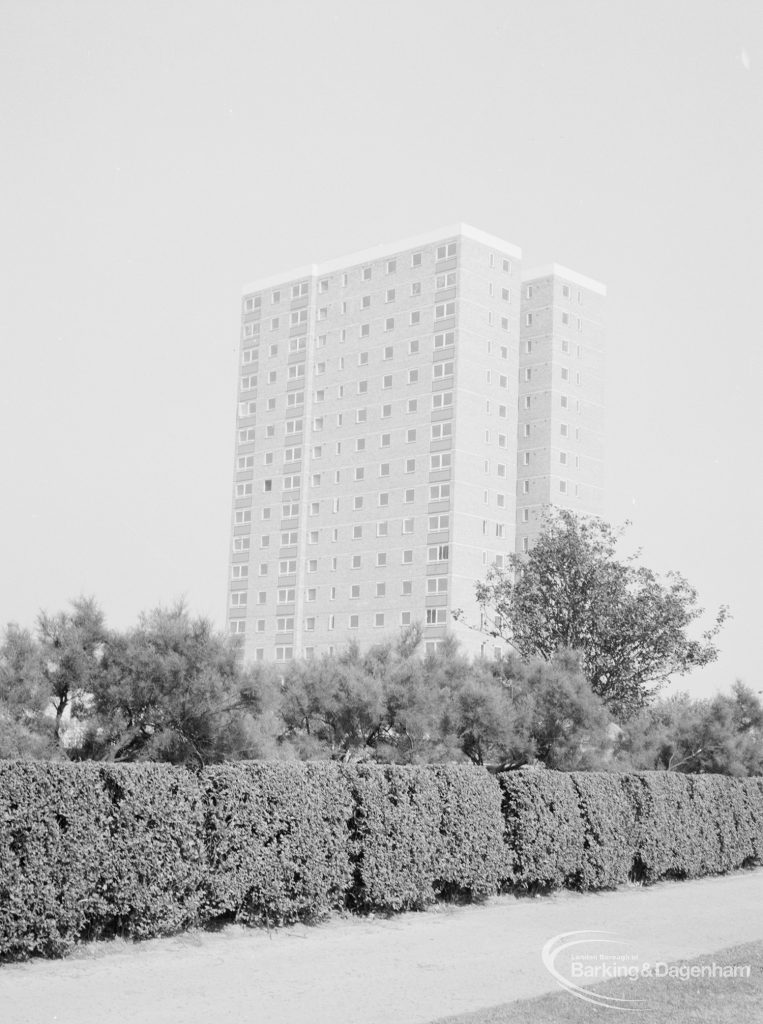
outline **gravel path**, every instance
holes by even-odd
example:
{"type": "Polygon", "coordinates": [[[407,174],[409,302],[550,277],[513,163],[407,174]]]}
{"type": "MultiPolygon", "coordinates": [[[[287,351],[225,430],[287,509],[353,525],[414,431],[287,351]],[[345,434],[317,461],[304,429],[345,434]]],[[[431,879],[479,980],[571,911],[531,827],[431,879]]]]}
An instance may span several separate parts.
{"type": "Polygon", "coordinates": [[[670,960],[692,957],[763,938],[763,869],[728,876],[587,895],[565,893],[538,899],[499,897],[480,907],[439,907],[425,913],[383,919],[337,919],[317,927],[295,927],[268,932],[231,927],[217,933],[195,933],[133,945],[118,942],[89,945],[65,961],[37,961],[0,967],[0,1020],[5,1024],[184,1024],[423,1024],[439,1018],[556,990],[557,984],[541,962],[541,948],[559,933],[585,929],[608,930],[627,941],[643,960],[670,960]]]}

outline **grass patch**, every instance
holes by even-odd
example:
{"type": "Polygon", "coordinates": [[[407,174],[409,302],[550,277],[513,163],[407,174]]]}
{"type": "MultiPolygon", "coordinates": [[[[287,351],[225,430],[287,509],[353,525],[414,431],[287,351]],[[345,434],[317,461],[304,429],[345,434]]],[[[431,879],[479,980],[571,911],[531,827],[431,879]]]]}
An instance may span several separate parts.
{"type": "Polygon", "coordinates": [[[644,999],[645,1009],[631,1010],[601,1008],[563,991],[528,1000],[523,1000],[476,1012],[442,1019],[434,1024],[570,1024],[586,1024],[593,1020],[604,1023],[617,1021],[621,1024],[655,1024],[668,1021],[672,1024],[760,1024],[763,1011],[763,941],[733,947],[691,960],[676,961],[676,965],[687,966],[716,964],[722,966],[750,964],[750,978],[698,978],[687,980],[669,977],[661,978],[615,979],[590,987],[591,992],[623,999],[644,999]]]}

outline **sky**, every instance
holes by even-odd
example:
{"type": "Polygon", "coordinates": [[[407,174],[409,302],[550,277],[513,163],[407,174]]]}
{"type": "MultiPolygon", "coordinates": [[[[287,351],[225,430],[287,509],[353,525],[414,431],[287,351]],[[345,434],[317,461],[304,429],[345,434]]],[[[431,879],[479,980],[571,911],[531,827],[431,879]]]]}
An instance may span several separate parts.
{"type": "Polygon", "coordinates": [[[703,607],[731,606],[717,663],[676,684],[704,696],[741,678],[760,688],[758,631],[763,623],[762,430],[760,292],[763,287],[763,8],[758,1],[480,0],[456,3],[414,2],[138,0],[0,0],[0,621],[32,626],[39,610],[57,611],[80,594],[95,595],[115,628],[131,626],[140,612],[184,597],[192,610],[224,626],[241,288],[247,281],[462,221],[522,246],[526,268],[557,262],[607,283],[607,520],[630,523],[626,545],[656,571],[679,570],[698,589],[703,607]]]}

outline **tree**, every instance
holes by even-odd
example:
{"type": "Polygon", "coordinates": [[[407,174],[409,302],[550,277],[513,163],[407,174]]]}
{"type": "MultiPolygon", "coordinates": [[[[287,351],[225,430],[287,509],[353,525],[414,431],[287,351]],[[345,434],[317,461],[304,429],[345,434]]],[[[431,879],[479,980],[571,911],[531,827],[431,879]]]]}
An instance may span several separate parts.
{"type": "Polygon", "coordinates": [[[93,598],[81,598],[72,601],[72,610],[52,616],[42,611],[38,617],[37,630],[40,647],[42,674],[55,713],[54,734],[57,743],[62,746],[62,726],[65,713],[76,709],[80,700],[91,690],[101,669],[101,661],[107,637],[104,615],[93,598]]]}
{"type": "Polygon", "coordinates": [[[50,694],[44,679],[40,646],[31,633],[10,623],[5,631],[0,648],[0,758],[32,758],[45,759],[54,755],[56,746],[51,717],[47,714],[50,703],[50,694]]]}
{"type": "Polygon", "coordinates": [[[711,699],[694,700],[685,692],[657,702],[626,723],[618,745],[618,758],[624,768],[669,770],[691,773],[717,773],[740,777],[760,775],[763,771],[763,705],[757,695],[748,687],[737,680],[730,694],[719,694],[711,699]]]}
{"type": "Polygon", "coordinates": [[[638,554],[619,560],[615,550],[622,533],[598,519],[578,516],[564,509],[548,514],[541,533],[527,555],[509,555],[507,568],[491,567],[485,580],[477,583],[476,593],[485,632],[510,644],[522,657],[538,656],[547,661],[562,649],[580,652],[583,671],[592,688],[613,713],[625,717],[644,707],[671,675],[681,675],[715,660],[718,654],[714,641],[728,613],[724,606],[717,612],[712,626],[693,639],[688,629],[703,615],[696,592],[680,574],[672,571],[663,580],[650,570],[637,564],[638,554]]]}
{"type": "Polygon", "coordinates": [[[235,651],[228,638],[215,632],[210,622],[203,618],[192,619],[182,602],[168,609],[160,608],[141,616],[137,627],[122,634],[111,634],[105,648],[100,672],[92,681],[88,700],[76,708],[88,727],[79,755],[122,761],[145,760],[204,763],[228,756],[241,757],[240,745],[247,742],[247,717],[256,704],[255,698],[240,677],[235,651]]]}

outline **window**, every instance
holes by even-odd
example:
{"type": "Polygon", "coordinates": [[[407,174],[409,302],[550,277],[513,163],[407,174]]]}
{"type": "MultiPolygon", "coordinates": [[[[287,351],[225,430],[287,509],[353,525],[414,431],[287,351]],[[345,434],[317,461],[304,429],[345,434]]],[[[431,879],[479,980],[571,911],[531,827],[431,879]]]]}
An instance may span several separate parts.
{"type": "Polygon", "coordinates": [[[368,380],[362,380],[358,381],[357,388],[357,395],[366,394],[368,391],[368,380]]]}
{"type": "Polygon", "coordinates": [[[440,261],[449,258],[456,257],[457,247],[456,242],[452,242],[445,245],[438,246],[436,252],[436,260],[440,261]]]}
{"type": "Polygon", "coordinates": [[[412,595],[413,589],[413,584],[411,580],[407,580],[401,582],[401,596],[408,596],[412,595]]]}
{"type": "Polygon", "coordinates": [[[377,528],[376,533],[377,537],[384,537],[388,536],[388,521],[379,521],[377,524],[377,528]]]}
{"type": "Polygon", "coordinates": [[[252,522],[252,509],[240,509],[235,511],[235,525],[242,525],[252,522]]]}
{"type": "Polygon", "coordinates": [[[430,516],[428,522],[428,528],[430,532],[432,531],[447,530],[449,527],[449,513],[445,513],[430,516]]]}
{"type": "Polygon", "coordinates": [[[281,662],[291,660],[293,657],[293,648],[290,646],[276,646],[276,661],[281,662]]]}
{"type": "Polygon", "coordinates": [[[231,593],[231,602],[230,600],[231,607],[244,607],[247,605],[248,595],[246,591],[235,591],[231,593]]]}
{"type": "Polygon", "coordinates": [[[414,326],[420,324],[421,320],[421,315],[420,311],[411,311],[409,315],[409,325],[414,326]]]}
{"type": "Polygon", "coordinates": [[[565,367],[561,367],[561,378],[564,382],[569,380],[569,369],[565,367]]]}
{"type": "Polygon", "coordinates": [[[436,380],[441,379],[446,376],[452,375],[454,372],[454,361],[448,361],[446,362],[441,362],[433,364],[433,379],[436,380]]]}
{"type": "Polygon", "coordinates": [[[407,518],[402,521],[402,535],[412,534],[414,531],[414,518],[407,518]]]}
{"type": "Polygon", "coordinates": [[[303,428],[303,420],[301,419],[286,420],[285,432],[287,435],[301,432],[303,428]]]}
{"type": "Polygon", "coordinates": [[[396,259],[391,259],[386,262],[386,273],[391,274],[396,272],[397,264],[396,259]]]}
{"type": "Polygon", "coordinates": [[[407,459],[405,466],[405,473],[414,473],[416,469],[416,459],[407,459]]]}
{"type": "Polygon", "coordinates": [[[389,418],[392,413],[392,409],[391,405],[387,404],[382,406],[381,413],[381,418],[389,418]]]}
{"type": "Polygon", "coordinates": [[[569,313],[565,312],[562,312],[561,317],[561,321],[564,326],[569,325],[569,313]]]}
{"type": "Polygon", "coordinates": [[[295,599],[295,588],[279,588],[277,600],[279,604],[293,603],[295,599]]]}
{"type": "Polygon", "coordinates": [[[256,411],[256,402],[253,400],[239,403],[238,411],[239,417],[243,418],[255,415],[256,411]]]}
{"type": "Polygon", "coordinates": [[[429,577],[427,580],[427,594],[431,595],[436,594],[447,593],[448,585],[447,577],[429,577]]]}
{"type": "Polygon", "coordinates": [[[383,359],[386,361],[393,359],[393,346],[387,346],[384,350],[383,355],[383,359]]]}
{"type": "Polygon", "coordinates": [[[522,494],[529,494],[530,490],[530,481],[525,479],[522,483],[522,494]]]}
{"type": "Polygon", "coordinates": [[[385,318],[384,331],[389,331],[393,330],[395,326],[395,322],[394,318],[385,318]]]}
{"type": "Polygon", "coordinates": [[[235,494],[236,498],[240,498],[252,495],[253,491],[253,484],[250,482],[241,482],[236,484],[235,494]]]}
{"type": "Polygon", "coordinates": [[[389,503],[389,492],[380,492],[378,496],[378,503],[379,507],[388,507],[389,503]]]}
{"type": "Polygon", "coordinates": [[[377,598],[386,596],[386,584],[383,582],[377,582],[376,585],[376,590],[375,590],[377,598]]]}
{"type": "Polygon", "coordinates": [[[287,407],[293,407],[304,403],[304,391],[291,391],[287,397],[287,407]]]}
{"type": "Polygon", "coordinates": [[[563,451],[562,450],[559,454],[559,458],[560,464],[565,465],[567,464],[567,453],[563,451]]]}
{"type": "Polygon", "coordinates": [[[367,421],[367,409],[364,408],[356,410],[356,424],[363,423],[367,421]]]}
{"type": "Polygon", "coordinates": [[[362,280],[365,281],[371,280],[372,276],[372,268],[369,266],[362,268],[362,280]]]}
{"type": "Polygon", "coordinates": [[[455,340],[455,331],[448,331],[434,335],[434,349],[445,347],[454,344],[455,340]]]}
{"type": "Polygon", "coordinates": [[[523,463],[526,467],[530,465],[531,458],[531,454],[528,450],[523,453],[523,463]]]}
{"type": "Polygon", "coordinates": [[[567,493],[567,482],[564,480],[560,480],[559,483],[559,489],[560,493],[567,493]]]}
{"type": "Polygon", "coordinates": [[[238,440],[239,444],[244,444],[254,442],[255,438],[255,427],[249,427],[247,428],[243,428],[238,431],[238,440]]]}
{"type": "Polygon", "coordinates": [[[411,267],[413,268],[420,267],[422,263],[422,252],[417,252],[412,254],[411,259],[411,267]]]}
{"type": "Polygon", "coordinates": [[[430,490],[429,501],[435,501],[446,500],[450,498],[450,484],[445,483],[443,484],[435,484],[430,486],[430,490]]]}
{"type": "Polygon", "coordinates": [[[450,469],[451,465],[451,452],[445,452],[443,453],[435,453],[430,456],[430,471],[436,471],[450,469]]]}
{"type": "Polygon", "coordinates": [[[305,376],[305,362],[290,365],[288,369],[288,379],[293,380],[301,378],[305,376]]]}
{"type": "Polygon", "coordinates": [[[568,426],[565,422],[560,425],[560,435],[566,437],[567,437],[569,432],[568,430],[568,426]]]}
{"type": "Polygon", "coordinates": [[[446,622],[446,617],[447,613],[445,608],[426,608],[426,625],[443,624],[446,622]]]}
{"type": "Polygon", "coordinates": [[[361,569],[362,565],[362,560],[360,555],[353,555],[351,559],[351,567],[353,570],[357,569],[361,569]]]}
{"type": "Polygon", "coordinates": [[[386,289],[385,296],[385,302],[389,303],[395,301],[396,292],[394,288],[386,289]]]}
{"type": "Polygon", "coordinates": [[[356,467],[354,473],[354,478],[356,482],[364,481],[364,467],[356,467]]]}
{"type": "Polygon", "coordinates": [[[527,326],[532,326],[533,322],[533,315],[531,312],[527,312],[529,313],[526,313],[525,322],[527,326]]]}
{"type": "Polygon", "coordinates": [[[382,463],[379,467],[379,477],[388,477],[390,474],[390,463],[382,463]]]}
{"type": "Polygon", "coordinates": [[[437,304],[435,307],[434,319],[437,320],[444,319],[455,315],[455,301],[448,301],[450,302],[437,304]]]}
{"type": "MultiPolygon", "coordinates": [[[[308,308],[302,308],[302,309],[290,311],[290,326],[297,326],[306,323],[308,318],[308,308]]],[[[290,350],[294,350],[290,346],[290,350]]]]}
{"type": "Polygon", "coordinates": [[[418,404],[418,399],[409,399],[407,403],[407,413],[411,414],[417,412],[418,404]]]}
{"type": "Polygon", "coordinates": [[[431,440],[439,440],[453,436],[452,435],[452,422],[447,422],[431,424],[431,440]]]}
{"type": "MultiPolygon", "coordinates": [[[[302,447],[290,447],[285,449],[284,454],[284,461],[287,462],[300,461],[302,457],[302,447]]],[[[317,457],[320,457],[320,447],[317,450],[317,457]]]]}
{"type": "Polygon", "coordinates": [[[356,452],[364,451],[366,446],[366,438],[357,438],[355,444],[355,448],[356,452]]]}
{"type": "Polygon", "coordinates": [[[301,484],[300,477],[296,475],[290,476],[286,475],[283,479],[283,490],[299,489],[301,484]]]}
{"type": "Polygon", "coordinates": [[[241,390],[243,391],[255,389],[257,386],[257,375],[246,375],[241,378],[241,390]]]}
{"type": "Polygon", "coordinates": [[[502,317],[500,323],[501,329],[508,332],[510,329],[510,320],[506,317],[502,317]]]}
{"type": "Polygon", "coordinates": [[[532,368],[528,367],[524,369],[524,382],[530,382],[532,378],[532,368]]]}
{"type": "Polygon", "coordinates": [[[392,375],[384,375],[382,382],[382,388],[387,389],[391,388],[393,384],[393,380],[392,375]]]}
{"type": "Polygon", "coordinates": [[[248,454],[250,455],[239,456],[237,460],[237,470],[242,471],[240,470],[252,469],[254,466],[254,454],[248,454]]]}
{"type": "Polygon", "coordinates": [[[386,552],[377,552],[376,563],[377,567],[385,567],[387,564],[387,556],[386,552]]]}
{"type": "Polygon", "coordinates": [[[362,539],[362,525],[353,525],[353,532],[352,536],[354,540],[362,539]]]}
{"type": "Polygon", "coordinates": [[[356,614],[350,615],[349,620],[349,628],[358,628],[359,624],[359,616],[356,614]]]}
{"type": "Polygon", "coordinates": [[[435,286],[437,290],[453,287],[456,285],[456,271],[452,271],[445,274],[440,274],[436,276],[435,286]]]}
{"type": "Polygon", "coordinates": [[[319,293],[324,293],[328,291],[329,283],[329,279],[322,279],[318,285],[318,289],[319,293]]]}
{"type": "Polygon", "coordinates": [[[432,409],[435,410],[452,406],[453,402],[453,391],[446,391],[432,396],[432,409]]]}
{"type": "Polygon", "coordinates": [[[448,559],[449,555],[449,544],[440,544],[438,545],[430,546],[428,549],[428,562],[443,561],[448,559]]]}
{"type": "Polygon", "coordinates": [[[407,377],[408,384],[418,383],[419,377],[419,369],[409,369],[407,377]]]}
{"type": "Polygon", "coordinates": [[[272,489],[272,480],[268,479],[263,481],[263,488],[264,492],[270,492],[272,489]]]}
{"type": "Polygon", "coordinates": [[[415,498],[415,489],[406,489],[404,493],[404,503],[409,504],[414,502],[415,498]]]}

